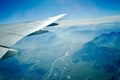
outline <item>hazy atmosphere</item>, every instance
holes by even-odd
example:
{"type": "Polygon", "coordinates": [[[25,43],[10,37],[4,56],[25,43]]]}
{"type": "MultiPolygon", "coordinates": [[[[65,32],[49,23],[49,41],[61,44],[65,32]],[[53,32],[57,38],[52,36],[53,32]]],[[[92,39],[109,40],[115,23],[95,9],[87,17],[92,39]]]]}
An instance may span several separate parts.
{"type": "MultiPolygon", "coordinates": [[[[8,54],[11,49],[20,53],[14,56],[13,56],[6,59],[0,60],[0,80],[120,80],[120,0],[0,0],[0,32],[1,32],[0,36],[0,49],[5,48],[9,49],[8,54]],[[45,20],[46,21],[51,20],[51,18],[47,19],[46,18],[58,15],[64,13],[68,14],[68,15],[55,22],[53,26],[46,26],[38,31],[34,31],[38,33],[33,33],[33,35],[27,35],[12,46],[5,46],[1,44],[5,44],[9,42],[9,41],[13,42],[17,39],[22,36],[28,31],[32,31],[37,28],[46,24],[45,20]],[[4,38],[8,38],[4,40],[4,38]],[[1,42],[4,41],[4,43],[1,42]]],[[[11,55],[6,55],[9,56],[11,55]]]]}

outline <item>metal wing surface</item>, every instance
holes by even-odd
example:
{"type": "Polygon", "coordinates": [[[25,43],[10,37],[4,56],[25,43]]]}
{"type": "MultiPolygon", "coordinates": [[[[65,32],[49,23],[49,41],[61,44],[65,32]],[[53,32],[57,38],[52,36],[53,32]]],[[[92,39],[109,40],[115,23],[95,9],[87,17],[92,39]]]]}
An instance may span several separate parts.
{"type": "Polygon", "coordinates": [[[9,49],[9,48],[15,44],[17,42],[23,38],[28,35],[44,28],[58,20],[66,15],[67,14],[61,14],[50,18],[48,18],[42,21],[38,21],[28,22],[18,23],[6,25],[2,24],[4,25],[0,25],[0,59],[2,58],[9,49]]]}

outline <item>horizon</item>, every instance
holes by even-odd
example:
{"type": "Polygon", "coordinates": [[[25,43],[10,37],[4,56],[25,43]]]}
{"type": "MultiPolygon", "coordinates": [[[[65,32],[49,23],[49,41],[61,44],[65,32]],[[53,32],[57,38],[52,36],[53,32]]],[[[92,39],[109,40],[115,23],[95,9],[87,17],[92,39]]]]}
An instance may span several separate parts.
{"type": "MultiPolygon", "coordinates": [[[[62,23],[62,25],[56,25],[59,26],[64,26],[65,24],[65,26],[69,25],[74,24],[74,25],[78,24],[76,25],[82,24],[80,25],[84,24],[83,25],[93,24],[97,24],[102,23],[116,21],[114,20],[120,21],[120,15],[117,15],[113,16],[105,16],[96,18],[92,18],[80,19],[69,19],[65,18],[66,16],[61,20],[57,21],[58,22],[62,23]],[[65,23],[67,22],[70,22],[70,24],[65,23]],[[67,24],[68,25],[66,25],[66,24],[67,24]]],[[[19,23],[30,22],[34,21],[38,21],[39,19],[38,20],[34,20],[22,21],[15,22],[5,23],[0,23],[0,25],[6,25],[19,23]]],[[[43,20],[49,18],[48,16],[47,18],[40,19],[43,20]]],[[[69,16],[69,14],[66,15],[69,16]]],[[[49,16],[52,17],[54,16],[49,16]]],[[[55,16],[56,16],[56,15],[55,14],[55,16]]]]}

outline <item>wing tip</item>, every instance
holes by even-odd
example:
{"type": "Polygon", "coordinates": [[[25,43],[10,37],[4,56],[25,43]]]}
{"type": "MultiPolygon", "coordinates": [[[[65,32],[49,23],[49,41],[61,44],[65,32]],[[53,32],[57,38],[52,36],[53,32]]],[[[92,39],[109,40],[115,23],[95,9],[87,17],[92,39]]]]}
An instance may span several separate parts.
{"type": "Polygon", "coordinates": [[[60,15],[62,16],[67,16],[68,14],[67,13],[63,13],[63,14],[60,15]]]}

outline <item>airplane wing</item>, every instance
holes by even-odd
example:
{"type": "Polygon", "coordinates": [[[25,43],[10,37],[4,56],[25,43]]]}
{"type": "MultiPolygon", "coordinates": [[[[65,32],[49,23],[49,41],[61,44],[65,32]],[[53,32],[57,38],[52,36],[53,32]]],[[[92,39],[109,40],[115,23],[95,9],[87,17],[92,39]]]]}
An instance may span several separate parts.
{"type": "Polygon", "coordinates": [[[35,32],[39,30],[41,30],[51,24],[58,20],[66,15],[67,14],[61,14],[50,18],[48,18],[42,21],[36,21],[30,22],[18,23],[6,25],[0,25],[0,59],[3,57],[10,48],[12,46],[20,40],[26,36],[35,32]]]}

